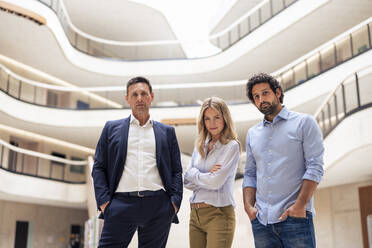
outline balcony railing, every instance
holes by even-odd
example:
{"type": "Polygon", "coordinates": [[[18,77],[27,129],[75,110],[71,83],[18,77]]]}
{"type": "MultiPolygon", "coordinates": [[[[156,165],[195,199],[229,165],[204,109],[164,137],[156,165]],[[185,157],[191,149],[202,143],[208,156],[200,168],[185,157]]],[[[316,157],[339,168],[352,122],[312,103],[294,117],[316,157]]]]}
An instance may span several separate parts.
{"type": "Polygon", "coordinates": [[[299,0],[265,0],[252,9],[248,12],[242,17],[234,23],[222,31],[215,34],[209,37],[210,41],[219,48],[223,51],[229,48],[242,39],[251,33],[265,23],[299,0]]]}
{"type": "MultiPolygon", "coordinates": [[[[80,30],[72,24],[62,0],[37,0],[53,10],[56,14],[71,45],[78,50],[86,54],[98,57],[113,58],[125,60],[170,59],[185,59],[186,57],[181,47],[181,43],[177,40],[149,41],[143,41],[129,42],[108,40],[92,36],[80,30]]],[[[243,38],[251,33],[256,29],[298,0],[265,0],[246,14],[236,22],[224,30],[209,37],[209,41],[221,49],[216,54],[227,49],[243,38]]],[[[192,41],[187,44],[189,46],[197,46],[201,41],[192,41]]]]}
{"type": "Polygon", "coordinates": [[[109,98],[114,98],[120,93],[122,96],[123,87],[87,88],[59,86],[55,85],[38,82],[28,79],[16,74],[4,66],[0,64],[0,90],[9,95],[21,101],[37,105],[56,108],[73,109],[106,109],[123,108],[122,104],[109,100],[109,98]]]}
{"type": "Polygon", "coordinates": [[[349,76],[332,92],[325,102],[316,113],[315,117],[322,131],[324,139],[343,119],[356,112],[372,106],[372,65],[349,76]]]}
{"type": "Polygon", "coordinates": [[[85,173],[87,162],[87,160],[70,160],[46,154],[28,150],[12,145],[0,139],[0,169],[2,169],[14,173],[40,178],[68,183],[81,184],[85,184],[85,173]]]}
{"type": "MultiPolygon", "coordinates": [[[[4,66],[0,64],[0,90],[16,99],[29,103],[37,105],[55,108],[70,109],[80,109],[84,110],[91,109],[107,109],[130,108],[126,102],[125,97],[125,86],[97,87],[84,88],[59,86],[33,81],[20,76],[14,73],[4,66]]],[[[154,85],[153,90],[156,96],[152,106],[157,107],[199,106],[199,101],[213,95],[222,97],[231,104],[246,103],[247,101],[244,88],[246,83],[245,81],[234,81],[225,83],[218,82],[162,85],[154,85]]]]}
{"type": "Polygon", "coordinates": [[[303,83],[337,66],[371,49],[371,28],[372,18],[370,18],[363,22],[342,35],[323,45],[319,48],[306,55],[290,65],[285,67],[277,72],[275,72],[275,76],[282,86],[284,90],[287,90],[303,83]]]}
{"type": "MultiPolygon", "coordinates": [[[[13,97],[22,101],[38,105],[57,108],[72,109],[108,109],[129,108],[125,100],[125,91],[124,86],[98,87],[83,88],[58,86],[32,81],[22,77],[12,72],[4,66],[0,64],[0,90],[13,97]]],[[[318,48],[294,62],[273,74],[281,84],[284,90],[288,90],[301,84],[351,59],[363,54],[371,49],[371,27],[372,17],[336,38],[318,48]]],[[[230,104],[244,104],[249,103],[245,94],[246,88],[246,80],[241,81],[201,83],[159,85],[154,85],[153,88],[156,97],[153,103],[154,107],[168,107],[198,106],[201,100],[211,96],[218,96],[223,98],[230,104]]]]}

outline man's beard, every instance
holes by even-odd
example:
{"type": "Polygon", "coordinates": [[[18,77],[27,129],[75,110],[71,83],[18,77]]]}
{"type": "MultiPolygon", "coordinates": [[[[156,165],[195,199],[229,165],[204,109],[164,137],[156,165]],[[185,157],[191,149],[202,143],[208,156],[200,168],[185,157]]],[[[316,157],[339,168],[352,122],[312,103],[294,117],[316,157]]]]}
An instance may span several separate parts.
{"type": "Polygon", "coordinates": [[[266,102],[263,102],[260,104],[259,111],[262,113],[266,116],[271,115],[275,113],[278,107],[278,104],[266,102]],[[267,106],[263,109],[262,105],[264,104],[267,106]]]}

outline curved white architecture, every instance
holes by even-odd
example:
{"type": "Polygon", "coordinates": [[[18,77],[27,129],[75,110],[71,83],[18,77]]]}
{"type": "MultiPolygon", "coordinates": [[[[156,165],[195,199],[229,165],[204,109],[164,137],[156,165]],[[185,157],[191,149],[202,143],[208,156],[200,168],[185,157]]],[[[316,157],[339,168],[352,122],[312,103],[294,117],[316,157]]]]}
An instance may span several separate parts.
{"type": "Polygon", "coordinates": [[[216,70],[229,64],[241,56],[242,51],[247,52],[251,50],[271,37],[279,33],[293,23],[299,20],[324,4],[330,0],[324,0],[315,2],[301,1],[288,8],[286,15],[276,17],[276,23],[270,23],[263,25],[253,37],[251,35],[227,51],[219,55],[214,56],[210,58],[187,60],[175,60],[155,61],[131,62],[107,60],[91,57],[79,52],[71,46],[55,13],[44,5],[36,1],[14,0],[6,0],[10,3],[18,5],[42,15],[46,18],[48,26],[53,33],[64,53],[71,63],[86,70],[114,76],[126,76],[136,74],[142,74],[142,67],[146,66],[147,75],[160,75],[165,74],[172,75],[201,73],[216,70]],[[166,68],[167,72],[162,71],[161,68],[166,68]],[[281,27],[278,27],[278,23],[281,23],[281,27]]]}
{"type": "MultiPolygon", "coordinates": [[[[43,132],[49,136],[58,138],[91,147],[95,147],[101,129],[107,120],[124,118],[130,114],[130,109],[104,110],[70,110],[58,109],[36,106],[32,104],[24,103],[14,98],[7,96],[2,92],[0,92],[0,116],[16,127],[21,128],[27,128],[35,132],[43,132]],[[62,132],[55,132],[53,127],[59,127],[62,132]]],[[[324,73],[286,92],[285,93],[284,104],[291,109],[312,114],[324,100],[327,95],[341,82],[348,76],[354,72],[371,64],[372,58],[372,51],[370,50],[348,61],[343,63],[324,73]]],[[[230,109],[237,128],[240,139],[244,142],[247,129],[254,124],[261,120],[262,117],[252,104],[242,104],[230,105],[230,109]]],[[[199,111],[199,106],[189,107],[152,108],[151,111],[152,118],[159,121],[171,118],[196,118],[199,111]]],[[[189,154],[192,150],[194,137],[189,133],[196,133],[196,126],[177,126],[176,129],[181,145],[182,151],[189,154]]]]}
{"type": "MultiPolygon", "coordinates": [[[[0,209],[4,212],[0,217],[0,247],[14,247],[18,222],[27,222],[31,231],[28,238],[34,247],[67,247],[71,237],[79,237],[72,230],[81,229],[90,230],[88,219],[97,214],[89,167],[84,174],[74,166],[67,166],[69,162],[83,160],[94,153],[94,148],[106,120],[124,118],[130,114],[130,109],[93,109],[98,107],[88,104],[92,109],[82,109],[76,102],[81,99],[72,94],[65,98],[62,88],[50,86],[43,91],[40,82],[64,86],[75,85],[71,91],[80,91],[79,87],[123,87],[128,79],[139,74],[149,78],[156,90],[154,95],[180,105],[198,102],[205,93],[217,92],[216,95],[228,98],[230,91],[239,91],[239,100],[233,95],[229,105],[242,145],[248,128],[262,120],[262,114],[244,97],[244,83],[251,74],[259,71],[272,72],[286,88],[284,102],[289,109],[319,115],[317,119],[325,135],[325,175],[315,195],[317,214],[315,220],[317,247],[337,248],[361,247],[366,216],[363,207],[367,206],[359,192],[367,188],[372,195],[371,146],[371,106],[372,87],[369,87],[372,76],[371,70],[361,70],[372,65],[371,35],[372,25],[364,23],[363,27],[355,27],[362,21],[371,18],[372,4],[370,0],[353,1],[343,0],[314,1],[298,0],[287,9],[268,21],[221,54],[202,59],[151,61],[124,61],[110,60],[89,56],[78,51],[71,46],[55,13],[35,0],[1,0],[8,3],[17,4],[46,18],[47,25],[39,26],[23,17],[0,11],[0,54],[32,67],[27,70],[0,61],[4,66],[23,78],[11,77],[0,68],[0,123],[0,138],[12,145],[15,150],[22,153],[26,149],[34,151],[26,154],[44,153],[41,159],[62,156],[70,161],[57,159],[53,165],[67,165],[62,178],[72,178],[70,172],[83,184],[73,184],[55,177],[54,167],[41,178],[38,173],[31,174],[25,171],[33,166],[22,154],[16,158],[0,144],[0,160],[3,165],[0,169],[0,209]],[[342,86],[337,89],[334,97],[330,95],[341,82],[350,80],[350,74],[354,82],[345,86],[346,97],[342,93],[342,86]],[[346,116],[329,134],[326,124],[346,116]],[[216,85],[234,81],[239,87],[226,90],[216,85]],[[53,102],[53,93],[61,97],[63,104],[58,105],[53,102]],[[40,95],[44,102],[27,103],[27,99],[37,99],[40,95]],[[36,69],[50,75],[31,75],[36,69]],[[90,147],[84,149],[72,144],[67,145],[65,141],[90,147]],[[344,34],[346,30],[352,30],[344,37],[332,38],[344,34]],[[59,138],[55,145],[45,144],[59,138]],[[346,98],[345,111],[341,101],[346,98]],[[329,106],[321,104],[331,99],[329,106]],[[22,129],[14,133],[14,128],[22,129]],[[323,112],[317,111],[320,105],[323,112]]],[[[153,119],[170,123],[184,122],[175,127],[181,151],[190,156],[196,134],[195,122],[200,106],[166,106],[169,102],[160,107],[154,105],[150,112],[153,119]]],[[[237,223],[233,247],[254,246],[250,223],[243,209],[241,179],[235,182],[236,219],[237,223]]],[[[168,246],[188,248],[188,198],[192,193],[185,189],[184,199],[180,212],[180,224],[172,226],[168,246]]],[[[117,98],[102,92],[93,92],[101,102],[107,98],[113,101],[113,107],[121,107],[123,102],[121,89],[117,98]]],[[[85,236],[97,235],[97,228],[85,236]]],[[[88,96],[86,89],[82,89],[81,95],[88,96]]],[[[221,22],[220,29],[230,24],[221,22]]],[[[266,12],[261,12],[261,18],[265,19],[266,12]]],[[[182,159],[183,168],[189,163],[182,159]]],[[[231,12],[235,20],[240,17],[231,12]]],[[[129,247],[136,247],[134,240],[129,247]]],[[[241,165],[245,159],[242,154],[241,165]]],[[[91,29],[95,24],[89,23],[91,29]]]]}
{"type": "Polygon", "coordinates": [[[85,209],[87,206],[87,188],[85,184],[68,184],[68,183],[52,181],[39,178],[16,174],[11,172],[0,169],[0,196],[2,200],[19,201],[47,205],[69,207],[85,209]]]}
{"type": "MultiPolygon", "coordinates": [[[[69,207],[85,209],[87,205],[87,186],[85,182],[85,176],[80,176],[72,173],[65,169],[71,166],[87,166],[87,161],[74,161],[14,146],[1,139],[0,140],[0,151],[1,155],[0,174],[0,199],[13,201],[17,200],[26,203],[40,204],[56,206],[69,207]],[[63,164],[63,172],[56,167],[57,171],[52,172],[53,167],[52,163],[63,164]],[[67,173],[70,175],[65,175],[67,173]]],[[[39,138],[35,135],[33,142],[39,138]]],[[[49,145],[53,145],[51,142],[49,145]]]]}
{"type": "MultiPolygon", "coordinates": [[[[256,30],[251,34],[220,55],[202,59],[183,60],[130,62],[114,61],[108,61],[87,56],[78,52],[70,46],[65,36],[59,21],[53,12],[47,7],[35,1],[19,2],[23,7],[27,7],[36,12],[45,14],[47,20],[47,24],[53,34],[53,38],[59,41],[54,44],[46,44],[42,47],[58,46],[62,46],[63,53],[70,62],[76,66],[92,72],[109,76],[122,76],[127,77],[138,74],[142,74],[150,76],[158,83],[174,82],[175,75],[179,81],[197,81],[196,77],[201,79],[198,81],[210,81],[239,79],[246,78],[249,72],[258,70],[275,71],[281,64],[272,65],[275,61],[261,60],[267,56],[279,58],[282,62],[287,63],[302,54],[297,52],[283,54],[279,53],[284,47],[288,47],[281,36],[286,33],[288,43],[289,39],[288,33],[293,25],[299,26],[298,29],[304,29],[307,25],[300,27],[307,14],[310,19],[315,9],[320,7],[334,9],[330,2],[323,6],[321,2],[312,2],[300,0],[256,30]],[[276,46],[262,47],[261,44],[270,40],[276,46]],[[244,72],[240,68],[247,68],[248,71],[244,72]],[[304,6],[304,4],[311,4],[311,6],[304,6]],[[233,73],[231,73],[232,68],[235,68],[233,73]],[[248,57],[242,56],[245,53],[248,57]],[[242,76],[236,77],[239,73],[242,76]]],[[[85,84],[88,77],[82,75],[87,73],[85,72],[73,73],[74,80],[67,80],[67,75],[63,75],[55,69],[52,69],[53,65],[48,65],[38,66],[36,62],[35,66],[47,68],[52,74],[71,82],[78,81],[85,84]],[[77,74],[81,74],[79,78],[77,74]]],[[[328,34],[327,38],[314,37],[318,42],[307,49],[307,51],[322,42],[341,32],[334,28],[326,33],[328,34]]],[[[355,19],[354,18],[347,19],[355,25],[364,19],[362,15],[355,19]]],[[[309,44],[310,40],[304,41],[298,40],[298,37],[302,37],[301,33],[296,29],[296,42],[304,42],[304,45],[309,44]]],[[[3,19],[4,23],[8,23],[14,26],[14,21],[3,19]]],[[[11,52],[13,56],[18,52],[14,51],[4,51],[6,54],[11,52]]],[[[40,36],[39,41],[43,40],[47,41],[52,39],[52,37],[42,39],[40,36]]],[[[325,16],[321,17],[315,17],[320,20],[326,21],[325,16]]],[[[97,74],[97,80],[92,80],[90,84],[95,84],[99,77],[97,74]]],[[[14,4],[18,3],[14,0],[7,0],[14,4]]],[[[72,71],[66,67],[66,71],[72,71]]],[[[23,52],[23,56],[27,55],[23,52]]]]}
{"type": "Polygon", "coordinates": [[[325,159],[325,168],[326,172],[323,180],[320,185],[320,187],[328,187],[357,182],[362,181],[367,181],[372,179],[371,155],[372,151],[372,134],[371,130],[372,122],[372,107],[366,109],[351,115],[341,122],[327,137],[324,142],[326,147],[324,161],[325,159]]]}

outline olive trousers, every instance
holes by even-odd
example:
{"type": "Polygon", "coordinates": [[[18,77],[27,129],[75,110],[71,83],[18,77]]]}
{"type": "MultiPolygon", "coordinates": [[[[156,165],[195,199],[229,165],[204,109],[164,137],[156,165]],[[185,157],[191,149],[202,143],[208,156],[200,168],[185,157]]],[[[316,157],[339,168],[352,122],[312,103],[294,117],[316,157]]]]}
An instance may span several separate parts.
{"type": "Polygon", "coordinates": [[[215,207],[195,208],[191,208],[189,228],[189,236],[190,248],[227,248],[231,247],[233,239],[235,228],[235,212],[232,205],[224,207],[215,207]]]}

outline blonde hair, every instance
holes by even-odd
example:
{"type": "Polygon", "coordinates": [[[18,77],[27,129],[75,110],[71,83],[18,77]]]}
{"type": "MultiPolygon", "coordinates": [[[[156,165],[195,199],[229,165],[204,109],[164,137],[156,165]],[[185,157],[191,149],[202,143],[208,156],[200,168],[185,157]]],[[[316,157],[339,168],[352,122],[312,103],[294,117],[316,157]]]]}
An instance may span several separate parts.
{"type": "Polygon", "coordinates": [[[198,119],[198,136],[196,140],[195,145],[198,151],[202,158],[205,158],[205,153],[204,148],[207,138],[212,138],[208,131],[205,125],[204,120],[204,115],[205,111],[209,108],[214,109],[222,115],[224,122],[224,127],[220,134],[219,141],[223,144],[228,144],[231,140],[235,140],[239,145],[240,151],[241,153],[241,145],[238,139],[237,140],[237,135],[235,131],[230,112],[224,100],[220,98],[216,97],[211,97],[204,100],[202,105],[198,119]]]}

